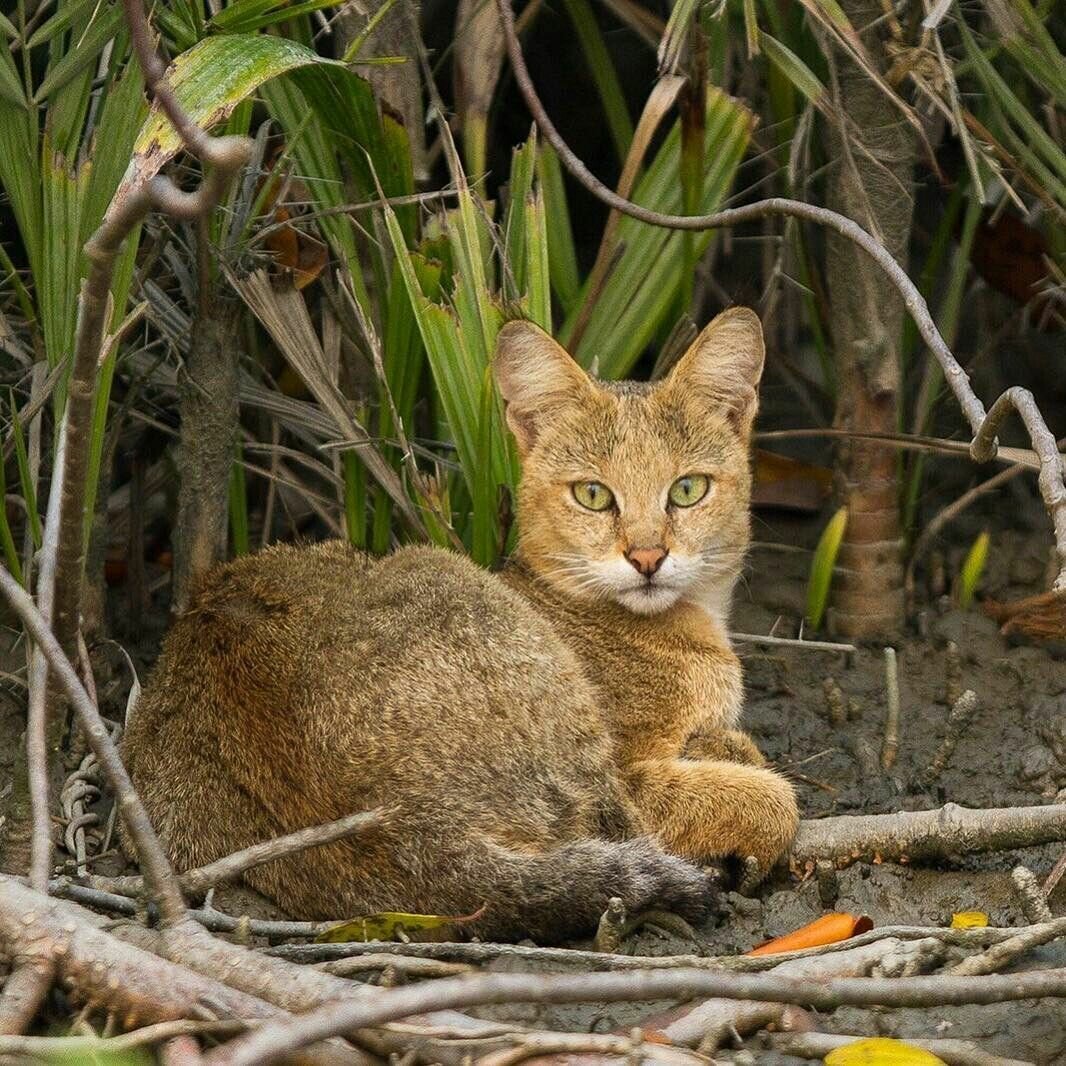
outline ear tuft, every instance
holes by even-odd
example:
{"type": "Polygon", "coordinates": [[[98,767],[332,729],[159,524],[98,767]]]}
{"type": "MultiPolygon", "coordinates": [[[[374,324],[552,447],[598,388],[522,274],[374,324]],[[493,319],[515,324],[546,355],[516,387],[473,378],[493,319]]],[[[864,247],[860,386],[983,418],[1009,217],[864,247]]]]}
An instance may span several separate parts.
{"type": "Polygon", "coordinates": [[[735,307],[722,312],[707,325],[677,364],[667,380],[668,387],[693,391],[704,397],[711,406],[724,410],[742,437],[749,433],[757,409],[758,387],[765,361],[765,347],[760,320],[753,310],[743,307],[735,307]]]}
{"type": "Polygon", "coordinates": [[[498,336],[493,364],[493,369],[500,392],[505,404],[506,418],[522,454],[526,454],[533,446],[541,427],[560,410],[592,389],[591,381],[586,374],[551,336],[534,323],[516,319],[504,325],[498,336]]]}

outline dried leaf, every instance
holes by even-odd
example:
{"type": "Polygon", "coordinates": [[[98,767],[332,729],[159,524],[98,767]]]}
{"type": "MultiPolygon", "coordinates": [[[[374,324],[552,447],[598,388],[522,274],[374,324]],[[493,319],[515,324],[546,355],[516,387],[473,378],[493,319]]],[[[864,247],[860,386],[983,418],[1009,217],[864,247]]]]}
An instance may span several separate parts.
{"type": "Polygon", "coordinates": [[[951,928],[958,929],[983,928],[988,926],[989,920],[987,913],[977,911],[965,911],[952,914],[951,928]]]}
{"type": "Polygon", "coordinates": [[[877,1037],[863,1039],[833,1050],[824,1059],[826,1066],[944,1066],[944,1060],[928,1051],[902,1041],[889,1038],[877,1037]]]}
{"type": "Polygon", "coordinates": [[[746,953],[750,956],[768,955],[837,943],[873,928],[873,921],[867,916],[859,916],[834,911],[794,931],[766,942],[746,953]]]}
{"type": "Polygon", "coordinates": [[[485,914],[486,906],[482,906],[477,912],[466,916],[448,916],[417,914],[400,912],[382,912],[345,921],[332,926],[315,938],[317,943],[340,943],[396,940],[409,935],[449,929],[470,923],[485,914]]]}
{"type": "Polygon", "coordinates": [[[783,508],[811,513],[819,511],[832,490],[832,471],[827,468],[810,464],[773,452],[757,449],[755,455],[755,481],[752,494],[752,506],[783,508]]]}

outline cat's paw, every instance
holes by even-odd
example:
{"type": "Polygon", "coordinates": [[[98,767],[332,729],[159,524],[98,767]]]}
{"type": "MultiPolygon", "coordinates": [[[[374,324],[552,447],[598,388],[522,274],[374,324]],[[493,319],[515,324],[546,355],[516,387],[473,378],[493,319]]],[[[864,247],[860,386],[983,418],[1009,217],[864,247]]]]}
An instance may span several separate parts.
{"type": "Polygon", "coordinates": [[[743,817],[737,820],[731,852],[744,864],[744,879],[754,885],[759,883],[791,846],[798,826],[799,814],[793,787],[784,777],[770,770],[760,769],[753,787],[749,787],[745,795],[743,817]]]}

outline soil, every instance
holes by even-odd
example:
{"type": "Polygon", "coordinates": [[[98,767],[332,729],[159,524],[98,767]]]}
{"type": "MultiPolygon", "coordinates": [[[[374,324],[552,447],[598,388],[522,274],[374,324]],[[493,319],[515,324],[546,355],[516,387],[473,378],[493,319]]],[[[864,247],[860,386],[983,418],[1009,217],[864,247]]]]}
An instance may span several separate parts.
{"type": "MultiPolygon", "coordinates": [[[[748,694],[746,724],[768,757],[795,781],[805,817],[929,808],[949,801],[980,807],[1049,803],[1066,784],[1066,667],[1061,648],[1010,643],[978,607],[959,611],[944,599],[920,612],[914,630],[895,642],[899,666],[901,722],[898,760],[890,773],[862,771],[850,751],[860,734],[879,752],[884,730],[885,674],[883,647],[862,647],[850,654],[795,648],[743,646],[748,694]],[[961,685],[978,693],[980,708],[943,773],[926,788],[912,785],[936,751],[946,723],[945,674],[947,641],[961,649],[961,685]],[[822,683],[829,676],[857,703],[859,717],[842,732],[827,722],[822,683]]],[[[869,916],[875,924],[946,925],[956,911],[983,910],[995,926],[1026,923],[1011,887],[1011,867],[1023,862],[1043,879],[1062,849],[1047,847],[1016,852],[954,858],[933,869],[861,863],[841,872],[835,909],[869,916]]],[[[864,1035],[972,1038],[984,1051],[1042,1064],[1066,1062],[1066,1004],[1047,1000],[997,1006],[927,1010],[839,1010],[818,1021],[825,1031],[864,1035]]],[[[794,636],[803,613],[809,554],[825,517],[763,514],[757,518],[758,542],[780,546],[755,548],[738,599],[733,626],[737,631],[794,636]]],[[[783,873],[751,899],[730,892],[718,923],[696,931],[697,942],[649,927],[627,940],[621,950],[634,954],[733,954],[804,924],[825,912],[814,880],[797,883],[783,873]]],[[[1037,513],[1031,532],[996,532],[982,591],[1001,600],[1040,591],[1050,541],[1037,513]]],[[[629,1025],[663,1005],[637,1005],[549,1009],[517,1007],[491,1014],[543,1026],[604,1031],[629,1025]]],[[[0,700],[0,813],[2,817],[22,724],[24,691],[7,685],[0,700]]],[[[128,677],[112,644],[97,649],[103,676],[109,658],[113,679],[101,685],[102,702],[112,717],[120,717],[128,677]]],[[[136,641],[124,640],[143,678],[166,622],[161,603],[136,641]]],[[[214,904],[229,912],[276,918],[276,909],[242,888],[221,889],[214,904]]],[[[800,1061],[766,1050],[755,1040],[716,1055],[717,1062],[786,1063],[800,1061]]],[[[1020,968],[1066,966],[1066,943],[1030,952],[1020,968]]],[[[24,663],[21,644],[0,665],[14,674],[24,663]]],[[[100,873],[120,873],[121,861],[114,856],[96,866],[100,873]]],[[[1051,898],[1052,913],[1066,912],[1065,887],[1051,898]]],[[[968,543],[966,526],[946,569],[968,543]]]]}

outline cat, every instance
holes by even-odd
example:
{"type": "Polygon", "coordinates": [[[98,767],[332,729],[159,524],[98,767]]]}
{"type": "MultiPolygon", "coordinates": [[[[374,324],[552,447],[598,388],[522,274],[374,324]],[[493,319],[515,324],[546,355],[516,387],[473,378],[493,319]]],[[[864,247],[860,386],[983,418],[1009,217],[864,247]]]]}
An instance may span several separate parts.
{"type": "Polygon", "coordinates": [[[497,574],[445,549],[413,545],[376,560],[336,540],[309,546],[278,545],[211,571],[171,631],[126,732],[122,747],[135,784],[175,864],[188,869],[264,839],[370,808],[383,808],[384,822],[360,835],[249,870],[244,879],[295,917],[323,919],[390,911],[479,916],[463,929],[484,938],[564,942],[593,930],[610,897],[619,896],[631,914],[656,905],[700,922],[714,905],[714,877],[700,865],[723,856],[749,857],[765,872],[788,847],[798,820],[790,783],[766,767],[754,742],[737,728],[742,699],[741,666],[726,637],[727,610],[749,538],[749,444],[765,350],[759,320],[752,311],[734,307],[708,325],[666,378],[654,384],[596,382],[544,330],[517,320],[500,331],[493,367],[522,463],[515,557],[497,574]]]}

